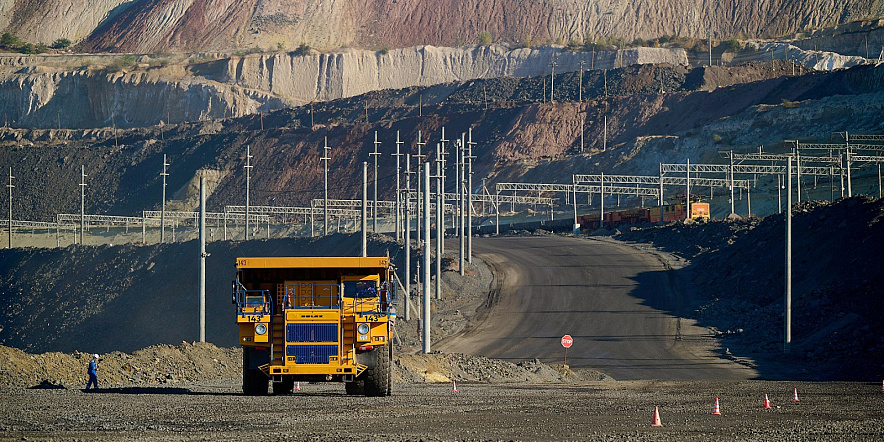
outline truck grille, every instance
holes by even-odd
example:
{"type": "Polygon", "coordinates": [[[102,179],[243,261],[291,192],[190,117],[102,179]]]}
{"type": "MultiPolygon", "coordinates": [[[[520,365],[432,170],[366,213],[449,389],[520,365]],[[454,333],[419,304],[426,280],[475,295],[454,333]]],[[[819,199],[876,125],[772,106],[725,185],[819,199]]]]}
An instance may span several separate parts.
{"type": "Polygon", "coordinates": [[[286,353],[288,357],[294,356],[296,364],[328,364],[330,356],[338,356],[338,345],[290,345],[286,347],[286,353]]]}
{"type": "Polygon", "coordinates": [[[288,324],[286,330],[286,342],[338,342],[338,324],[288,324]]]}

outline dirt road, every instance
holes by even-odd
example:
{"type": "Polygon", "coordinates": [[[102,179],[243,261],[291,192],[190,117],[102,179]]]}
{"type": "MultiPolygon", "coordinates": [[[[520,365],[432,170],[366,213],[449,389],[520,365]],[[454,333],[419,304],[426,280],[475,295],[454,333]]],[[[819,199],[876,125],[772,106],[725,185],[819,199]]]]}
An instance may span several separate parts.
{"type": "Polygon", "coordinates": [[[334,384],[301,384],[302,390],[289,396],[249,397],[240,395],[238,382],[230,381],[169,387],[120,388],[89,394],[74,390],[31,390],[13,389],[0,391],[0,440],[302,440],[406,441],[411,440],[670,440],[702,441],[719,440],[818,440],[881,441],[884,397],[879,385],[868,383],[817,383],[799,384],[763,381],[613,381],[582,384],[458,384],[458,392],[452,392],[449,384],[396,384],[394,395],[386,398],[347,397],[342,386],[334,384]],[[654,406],[658,406],[664,427],[650,427],[654,406]],[[713,400],[720,397],[721,416],[711,416],[713,400]],[[773,408],[762,408],[763,395],[768,393],[773,408]],[[799,388],[800,402],[791,402],[793,388],[799,388]]]}
{"type": "Polygon", "coordinates": [[[721,357],[715,350],[716,343],[708,331],[670,313],[677,310],[692,288],[688,281],[677,279],[655,255],[612,242],[558,236],[478,238],[474,244],[475,251],[495,270],[494,303],[479,324],[463,333],[439,343],[435,348],[445,352],[457,352],[515,361],[537,358],[544,362],[561,364],[566,357],[559,338],[568,333],[575,339],[567,354],[567,364],[573,368],[590,367],[602,371],[616,379],[748,379],[757,375],[754,371],[721,357]],[[650,305],[668,307],[665,312],[650,305]]]}

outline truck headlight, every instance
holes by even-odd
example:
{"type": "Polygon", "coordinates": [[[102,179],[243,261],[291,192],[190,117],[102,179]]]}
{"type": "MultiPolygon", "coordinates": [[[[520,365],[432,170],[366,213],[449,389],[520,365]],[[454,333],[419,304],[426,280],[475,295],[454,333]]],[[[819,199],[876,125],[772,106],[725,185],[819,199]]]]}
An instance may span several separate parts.
{"type": "Polygon", "coordinates": [[[267,327],[264,323],[260,323],[255,326],[255,333],[258,335],[264,335],[267,331],[267,327]]]}
{"type": "Polygon", "coordinates": [[[369,325],[365,323],[362,323],[357,326],[357,330],[358,334],[362,335],[366,335],[369,333],[370,329],[369,325]]]}

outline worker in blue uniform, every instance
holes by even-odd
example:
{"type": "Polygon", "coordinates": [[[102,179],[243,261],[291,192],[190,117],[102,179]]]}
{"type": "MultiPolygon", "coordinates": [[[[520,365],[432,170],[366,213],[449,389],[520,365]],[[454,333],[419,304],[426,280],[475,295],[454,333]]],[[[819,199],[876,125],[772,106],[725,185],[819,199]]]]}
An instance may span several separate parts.
{"type": "Polygon", "coordinates": [[[87,391],[90,387],[90,384],[96,390],[98,386],[97,381],[97,372],[99,356],[98,354],[94,354],[89,364],[87,372],[89,379],[86,386],[87,391]]]}

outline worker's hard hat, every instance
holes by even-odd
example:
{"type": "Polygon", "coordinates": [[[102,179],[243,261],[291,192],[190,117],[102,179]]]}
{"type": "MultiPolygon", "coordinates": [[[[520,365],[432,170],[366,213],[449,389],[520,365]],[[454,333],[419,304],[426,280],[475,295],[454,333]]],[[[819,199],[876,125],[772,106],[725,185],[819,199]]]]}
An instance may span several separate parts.
{"type": "Polygon", "coordinates": [[[93,357],[93,358],[98,359],[99,357],[99,355],[98,354],[94,354],[93,357]]]}

